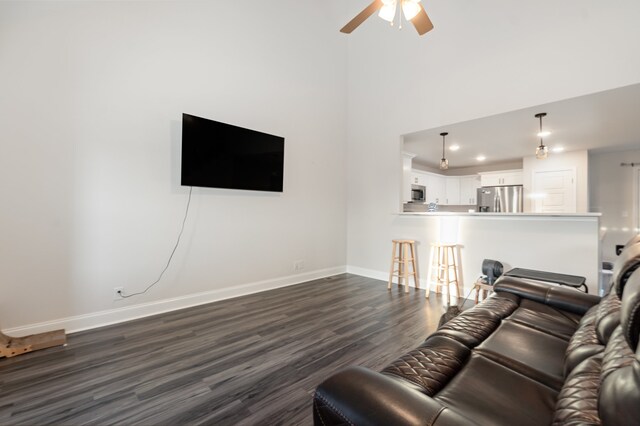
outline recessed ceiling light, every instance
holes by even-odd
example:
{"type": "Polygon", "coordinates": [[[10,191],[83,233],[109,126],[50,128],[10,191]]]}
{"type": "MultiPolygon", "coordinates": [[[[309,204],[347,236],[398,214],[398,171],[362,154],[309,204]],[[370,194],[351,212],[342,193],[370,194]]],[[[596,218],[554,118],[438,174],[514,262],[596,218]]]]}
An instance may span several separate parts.
{"type": "Polygon", "coordinates": [[[557,146],[553,148],[552,147],[552,151],[555,153],[559,153],[564,151],[565,149],[565,148],[561,146],[557,146]]]}
{"type": "Polygon", "coordinates": [[[456,151],[460,149],[460,146],[456,144],[452,145],[450,147],[451,152],[452,151],[456,151]]]}
{"type": "Polygon", "coordinates": [[[538,135],[536,136],[541,137],[545,137],[550,136],[551,132],[549,131],[542,131],[536,134],[538,135]]]}
{"type": "Polygon", "coordinates": [[[486,160],[486,157],[482,155],[480,155],[476,157],[477,162],[478,161],[482,161],[486,160]]]}

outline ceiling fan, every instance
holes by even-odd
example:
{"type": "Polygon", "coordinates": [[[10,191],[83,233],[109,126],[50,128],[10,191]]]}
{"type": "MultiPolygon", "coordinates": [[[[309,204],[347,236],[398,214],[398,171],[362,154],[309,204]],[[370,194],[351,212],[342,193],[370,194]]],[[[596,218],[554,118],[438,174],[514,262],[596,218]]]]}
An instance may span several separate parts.
{"type": "Polygon", "coordinates": [[[374,0],[373,2],[343,27],[340,31],[343,33],[349,34],[365,21],[365,20],[378,11],[379,17],[393,24],[398,6],[400,6],[405,19],[412,22],[419,34],[422,35],[433,29],[433,25],[424,8],[420,3],[420,0],[374,0]]]}

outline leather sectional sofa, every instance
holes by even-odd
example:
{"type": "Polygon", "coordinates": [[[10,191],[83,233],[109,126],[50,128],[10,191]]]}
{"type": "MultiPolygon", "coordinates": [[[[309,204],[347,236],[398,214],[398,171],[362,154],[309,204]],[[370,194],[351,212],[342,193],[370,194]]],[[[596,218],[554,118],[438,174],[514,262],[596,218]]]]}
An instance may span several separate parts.
{"type": "Polygon", "coordinates": [[[443,325],[417,348],[399,358],[380,373],[359,367],[349,367],[328,378],[316,389],[313,406],[315,425],[507,425],[511,426],[542,425],[640,425],[640,269],[640,246],[637,239],[627,245],[615,265],[611,291],[601,298],[569,288],[539,282],[503,277],[496,282],[493,296],[443,325]]]}

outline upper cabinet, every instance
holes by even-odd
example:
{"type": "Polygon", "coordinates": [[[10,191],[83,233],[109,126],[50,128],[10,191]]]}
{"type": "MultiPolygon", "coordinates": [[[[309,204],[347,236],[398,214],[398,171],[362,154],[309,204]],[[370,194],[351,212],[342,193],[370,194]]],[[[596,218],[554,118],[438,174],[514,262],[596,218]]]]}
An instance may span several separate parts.
{"type": "Polygon", "coordinates": [[[411,174],[411,184],[413,184],[427,186],[428,179],[429,173],[416,171],[414,170],[411,174]]]}
{"type": "Polygon", "coordinates": [[[427,178],[426,185],[426,195],[427,203],[431,203],[444,204],[446,197],[446,185],[444,176],[432,173],[426,173],[427,178]]]}
{"type": "Polygon", "coordinates": [[[507,170],[509,171],[486,172],[480,173],[481,187],[492,186],[523,185],[523,174],[522,170],[507,170]]]}
{"type": "Polygon", "coordinates": [[[445,186],[446,194],[444,202],[441,204],[450,205],[460,205],[460,177],[454,176],[453,177],[447,176],[445,179],[445,186]]]}
{"type": "Polygon", "coordinates": [[[476,175],[472,176],[464,176],[460,177],[460,205],[477,205],[477,189],[481,187],[480,177],[476,175]]]}

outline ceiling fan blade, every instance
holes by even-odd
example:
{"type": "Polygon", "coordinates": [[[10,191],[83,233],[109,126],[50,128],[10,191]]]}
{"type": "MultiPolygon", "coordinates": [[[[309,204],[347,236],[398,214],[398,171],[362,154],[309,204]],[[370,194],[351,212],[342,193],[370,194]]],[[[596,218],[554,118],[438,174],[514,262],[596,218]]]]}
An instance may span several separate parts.
{"type": "Polygon", "coordinates": [[[434,27],[423,6],[419,3],[420,9],[419,13],[415,17],[411,19],[411,21],[415,27],[419,35],[423,35],[433,29],[434,27]]]}
{"type": "Polygon", "coordinates": [[[368,18],[381,8],[383,4],[382,0],[375,0],[361,12],[349,22],[340,30],[340,32],[348,34],[354,30],[360,25],[368,18]]]}

